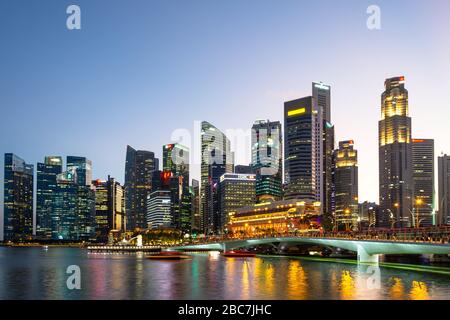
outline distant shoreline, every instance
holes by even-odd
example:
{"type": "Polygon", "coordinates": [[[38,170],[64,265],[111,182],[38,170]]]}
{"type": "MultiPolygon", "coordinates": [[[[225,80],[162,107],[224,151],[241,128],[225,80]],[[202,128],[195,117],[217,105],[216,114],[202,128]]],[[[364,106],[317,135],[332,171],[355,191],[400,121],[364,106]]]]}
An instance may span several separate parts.
{"type": "Polygon", "coordinates": [[[47,247],[76,248],[87,248],[87,244],[40,244],[36,243],[24,244],[8,244],[2,243],[1,245],[0,243],[0,247],[22,248],[42,247],[47,247]]]}

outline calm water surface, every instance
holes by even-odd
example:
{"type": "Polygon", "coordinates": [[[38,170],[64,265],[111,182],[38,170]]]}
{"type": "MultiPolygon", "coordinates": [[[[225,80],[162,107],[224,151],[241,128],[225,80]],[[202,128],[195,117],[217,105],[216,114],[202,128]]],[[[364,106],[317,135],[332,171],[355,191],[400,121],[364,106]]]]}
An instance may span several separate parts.
{"type": "Polygon", "coordinates": [[[93,254],[81,249],[63,248],[51,248],[46,251],[41,248],[4,248],[0,249],[0,299],[446,299],[450,298],[450,276],[399,269],[367,267],[349,264],[275,257],[253,258],[227,258],[206,254],[194,254],[192,260],[172,261],[146,260],[143,255],[109,254],[93,254]],[[81,269],[81,290],[68,290],[66,284],[67,276],[66,269],[69,265],[78,265],[81,269]]]}

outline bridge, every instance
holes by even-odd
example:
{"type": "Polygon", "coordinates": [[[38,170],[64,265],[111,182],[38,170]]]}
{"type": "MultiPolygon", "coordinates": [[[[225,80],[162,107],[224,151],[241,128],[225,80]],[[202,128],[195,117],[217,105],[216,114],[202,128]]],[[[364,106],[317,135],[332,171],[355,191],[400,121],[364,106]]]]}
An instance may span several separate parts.
{"type": "Polygon", "coordinates": [[[225,239],[222,241],[214,241],[206,243],[186,245],[170,248],[174,250],[211,250],[224,251],[261,245],[278,243],[283,244],[302,244],[317,245],[325,247],[338,248],[350,251],[357,253],[358,262],[363,263],[378,263],[380,254],[433,254],[446,255],[450,254],[450,244],[448,239],[439,238],[441,239],[434,238],[421,240],[416,238],[412,239],[401,238],[387,239],[363,239],[359,238],[353,239],[335,236],[292,236],[270,237],[242,239],[225,239]]]}

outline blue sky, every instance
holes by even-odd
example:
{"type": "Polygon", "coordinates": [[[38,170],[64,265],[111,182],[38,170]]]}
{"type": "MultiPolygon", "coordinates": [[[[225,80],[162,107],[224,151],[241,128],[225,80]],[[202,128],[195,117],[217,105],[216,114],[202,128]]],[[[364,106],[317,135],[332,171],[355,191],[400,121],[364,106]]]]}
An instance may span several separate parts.
{"type": "MultiPolygon", "coordinates": [[[[336,127],[336,140],[354,139],[359,152],[360,174],[360,200],[378,200],[378,169],[377,124],[380,117],[380,96],[385,78],[405,74],[410,95],[410,113],[413,125],[413,137],[436,139],[436,154],[450,151],[448,136],[449,102],[444,95],[450,91],[450,45],[448,39],[450,2],[443,0],[426,1],[398,0],[394,1],[362,0],[323,1],[211,0],[162,1],[74,0],[1,0],[0,5],[0,153],[13,152],[32,163],[42,161],[45,155],[85,155],[94,162],[94,178],[105,178],[109,174],[123,181],[126,145],[154,151],[160,156],[162,145],[170,142],[171,133],[178,128],[193,129],[193,120],[207,120],[222,129],[235,128],[248,129],[257,118],[282,120],[283,101],[311,94],[311,82],[320,80],[332,85],[332,121],[336,127]],[[66,7],[74,3],[81,7],[82,30],[69,31],[66,27],[66,7]],[[381,30],[371,31],[366,28],[367,8],[371,3],[381,7],[381,30]]],[[[193,169],[194,178],[199,170],[193,169]]]]}

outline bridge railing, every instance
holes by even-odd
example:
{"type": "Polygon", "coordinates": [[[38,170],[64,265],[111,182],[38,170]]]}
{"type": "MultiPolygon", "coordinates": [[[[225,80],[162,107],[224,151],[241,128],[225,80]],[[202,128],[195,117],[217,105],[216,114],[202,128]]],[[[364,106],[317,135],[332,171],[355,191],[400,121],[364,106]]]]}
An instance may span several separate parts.
{"type": "Polygon", "coordinates": [[[301,238],[318,238],[337,239],[365,241],[387,241],[391,242],[445,244],[450,244],[450,227],[441,227],[437,228],[404,229],[390,230],[384,230],[357,232],[332,232],[314,231],[300,232],[300,231],[280,233],[273,233],[256,236],[250,235],[229,236],[227,235],[206,237],[202,239],[196,239],[195,241],[191,241],[192,244],[203,244],[237,240],[254,240],[268,238],[290,238],[294,237],[301,238]]]}

